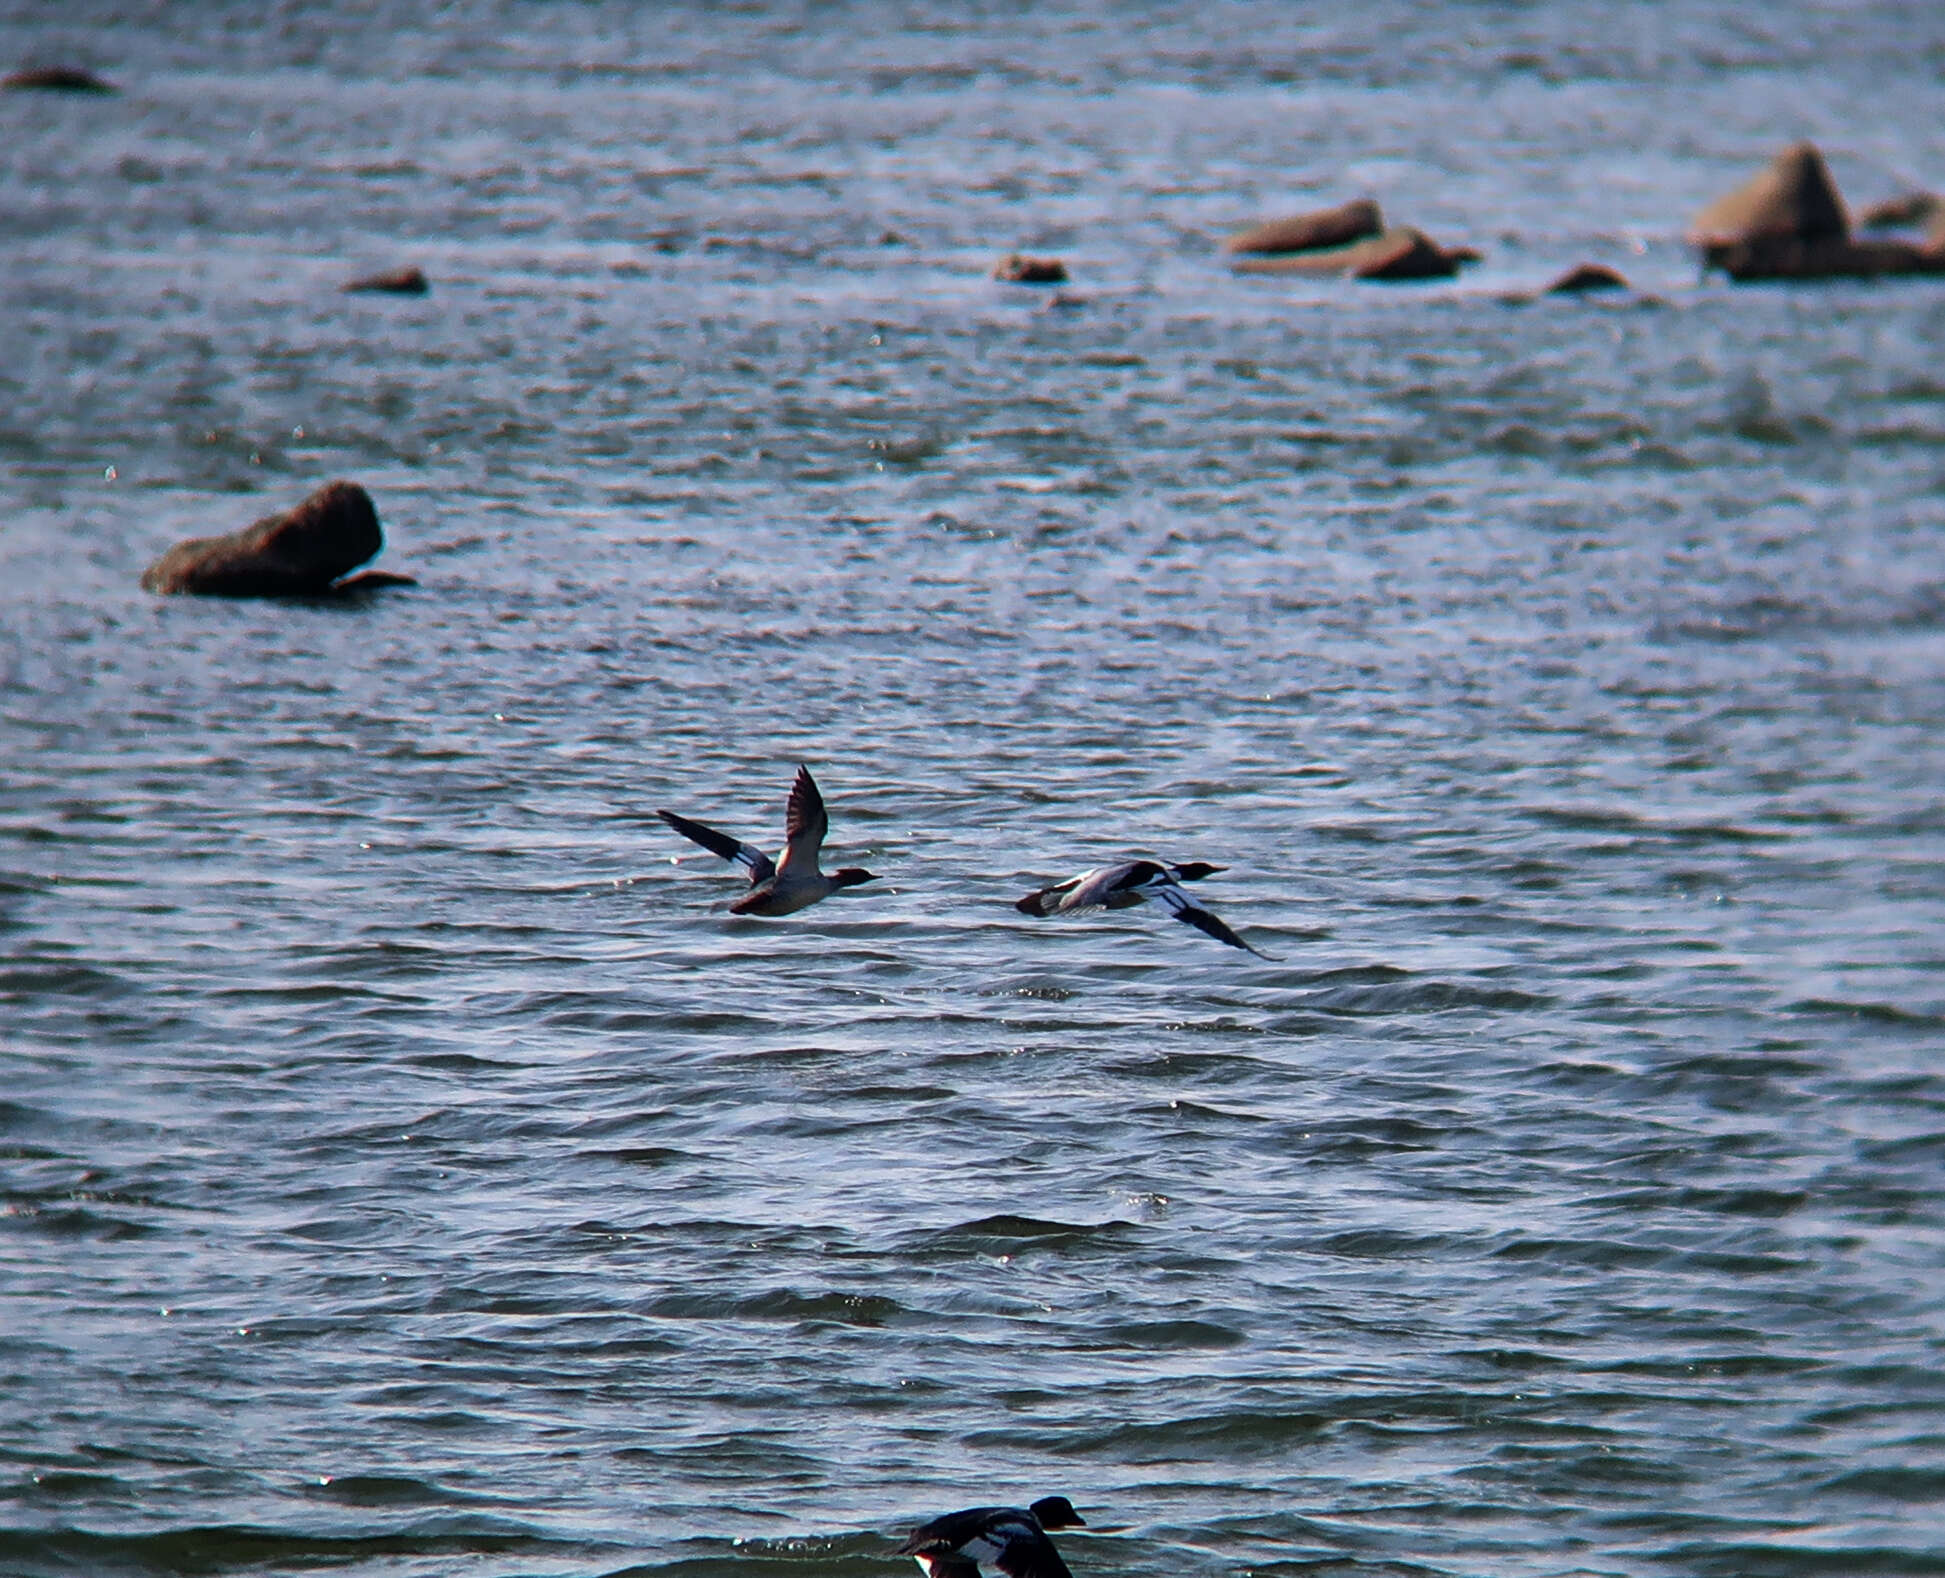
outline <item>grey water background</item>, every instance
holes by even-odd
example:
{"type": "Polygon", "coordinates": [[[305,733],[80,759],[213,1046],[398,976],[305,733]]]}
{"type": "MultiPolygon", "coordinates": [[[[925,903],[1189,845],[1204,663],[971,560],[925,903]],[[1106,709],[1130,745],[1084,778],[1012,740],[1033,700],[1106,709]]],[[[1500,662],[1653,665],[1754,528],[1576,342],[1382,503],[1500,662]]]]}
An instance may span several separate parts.
{"type": "Polygon", "coordinates": [[[1945,1078],[1945,809],[1945,289],[1922,283],[1738,290],[1698,279],[1682,223],[1793,137],[1815,137],[1853,203],[1945,179],[1945,22],[1924,5],[813,6],[32,6],[0,10],[0,61],[79,60],[122,85],[114,98],[0,97],[0,1573],[894,1574],[897,1534],[948,1507],[1065,1491],[1095,1526],[1061,1540],[1076,1574],[1853,1574],[1945,1572],[1945,1078]],[[337,475],[370,487],[411,590],[344,607],[152,600],[135,577],[173,539],[237,526],[337,475]],[[1231,279],[1213,248],[1232,225],[1361,193],[1487,260],[1457,283],[1394,288],[1231,279]],[[662,804],[771,840],[800,759],[832,802],[832,853],[885,879],[783,923],[730,920],[731,874],[653,821],[662,804]],[[1152,911],[1038,924],[1008,907],[1025,887],[1141,850],[1226,864],[1201,896],[1280,963],[1227,950],[1152,911]],[[1507,301],[1583,258],[1618,265],[1644,293],[1616,304],[1507,301]],[[1068,260],[1064,299],[984,277],[1015,246],[1068,260]],[[409,261],[434,280],[419,301],[341,296],[350,274],[409,261]]]}

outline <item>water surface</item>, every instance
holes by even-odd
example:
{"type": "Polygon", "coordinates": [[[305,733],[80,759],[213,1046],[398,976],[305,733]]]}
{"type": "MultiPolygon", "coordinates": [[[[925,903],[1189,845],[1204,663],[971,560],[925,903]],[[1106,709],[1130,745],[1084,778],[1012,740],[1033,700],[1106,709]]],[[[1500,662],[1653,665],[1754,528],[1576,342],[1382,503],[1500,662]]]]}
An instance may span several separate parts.
{"type": "Polygon", "coordinates": [[[37,1573],[891,1574],[894,1536],[947,1507],[1065,1491],[1093,1526],[1061,1540],[1077,1574],[1836,1575],[1945,1572],[1941,1263],[1945,389],[1940,291],[1920,283],[1739,291],[1697,278],[1682,222],[1793,137],[1816,137],[1854,204],[1945,177],[1929,7],[1413,6],[1318,8],[397,6],[0,13],[0,57],[80,60],[122,84],[113,99],[0,98],[0,769],[0,1570],[37,1573]],[[345,606],[152,600],[136,576],[173,539],[238,526],[338,475],[371,489],[412,590],[345,606]],[[1398,289],[1230,278],[1213,249],[1231,225],[1360,193],[1487,260],[1458,283],[1398,289]],[[833,855],[886,879],[782,923],[727,918],[733,875],[653,819],[664,805],[770,840],[799,760],[831,800],[833,855]],[[1009,908],[1025,888],[1137,851],[1225,864],[1200,896],[1279,963],[1228,950],[1152,911],[1037,924],[1009,908]],[[1640,289],[1617,304],[1507,301],[1581,259],[1618,265],[1640,289]],[[1067,259],[1063,297],[984,277],[1014,247],[1067,259]],[[434,280],[423,300],[342,296],[345,278],[408,261],[434,280]]]}

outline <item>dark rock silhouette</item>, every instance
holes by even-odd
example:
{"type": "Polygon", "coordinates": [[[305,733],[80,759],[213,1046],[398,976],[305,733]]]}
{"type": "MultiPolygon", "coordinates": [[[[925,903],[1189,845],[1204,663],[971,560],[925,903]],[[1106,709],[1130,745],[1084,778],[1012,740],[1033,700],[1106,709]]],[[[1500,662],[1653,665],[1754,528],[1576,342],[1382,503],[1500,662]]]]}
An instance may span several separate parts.
{"type": "Polygon", "coordinates": [[[1380,234],[1384,229],[1379,205],[1372,199],[1361,198],[1330,208],[1259,224],[1229,236],[1220,249],[1226,254],[1277,255],[1340,247],[1380,234]]]}
{"type": "Polygon", "coordinates": [[[1920,250],[1929,254],[1945,254],[1945,197],[1927,193],[1913,193],[1873,205],[1863,211],[1859,218],[1860,227],[1872,229],[1925,228],[1920,250]]]}
{"type": "Polygon", "coordinates": [[[429,292],[429,283],[424,273],[416,266],[404,266],[352,279],[342,287],[344,292],[381,293],[408,295],[423,295],[429,292]]]}
{"type": "Polygon", "coordinates": [[[104,94],[116,92],[115,86],[86,69],[67,67],[40,67],[17,70],[0,79],[0,90],[30,90],[104,94]]]}
{"type": "Polygon", "coordinates": [[[1563,274],[1546,288],[1545,294],[1580,294],[1608,291],[1624,291],[1630,288],[1627,281],[1617,270],[1601,265],[1584,263],[1563,274]]]}
{"type": "Polygon", "coordinates": [[[1857,222],[1860,229],[1894,229],[1930,225],[1945,215],[1945,200],[1934,194],[1921,192],[1906,194],[1870,205],[1860,211],[1857,222]]]}
{"type": "Polygon", "coordinates": [[[1765,237],[1709,250],[1707,261],[1737,283],[1795,280],[1945,275],[1945,250],[1902,241],[1805,240],[1794,238],[1765,237]]]}
{"type": "Polygon", "coordinates": [[[1415,228],[1399,227],[1345,245],[1265,258],[1245,258],[1234,265],[1236,273],[1247,274],[1335,277],[1377,281],[1402,281],[1453,277],[1463,263],[1477,260],[1478,254],[1468,249],[1446,250],[1415,228]]]}
{"type": "Polygon", "coordinates": [[[1066,282],[1069,277],[1064,264],[1057,258],[1036,258],[1014,253],[1002,259],[993,272],[993,278],[1004,282],[1027,284],[1057,284],[1066,282]]]}
{"type": "Polygon", "coordinates": [[[1801,142],[1779,154],[1757,177],[1705,209],[1690,229],[1690,240],[1701,249],[1706,267],[1720,270],[1735,282],[1826,279],[1945,274],[1945,222],[1922,244],[1899,240],[1858,241],[1852,237],[1844,205],[1817,149],[1801,142]]]}
{"type": "Polygon", "coordinates": [[[264,517],[244,529],[224,536],[188,539],[170,548],[143,573],[141,586],[155,593],[237,597],[317,596],[369,589],[373,585],[411,584],[408,579],[371,571],[347,581],[340,579],[382,551],[383,536],[372,500],[360,485],[341,480],[326,484],[288,511],[264,517]]]}

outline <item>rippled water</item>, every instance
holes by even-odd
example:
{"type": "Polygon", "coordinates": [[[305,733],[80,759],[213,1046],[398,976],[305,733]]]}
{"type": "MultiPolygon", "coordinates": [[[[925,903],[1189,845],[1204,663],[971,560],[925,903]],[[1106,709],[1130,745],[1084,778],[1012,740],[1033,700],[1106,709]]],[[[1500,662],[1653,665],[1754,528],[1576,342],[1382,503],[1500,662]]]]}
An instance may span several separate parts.
{"type": "Polygon", "coordinates": [[[91,64],[125,89],[109,100],[0,95],[0,743],[0,1572],[892,1574],[894,1536],[950,1506],[1068,1492],[1093,1526],[1061,1539],[1077,1575],[1945,1573],[1945,1076],[1945,685],[1945,291],[1922,284],[1738,291],[1697,280],[1682,221],[1788,139],[1816,136],[1854,203],[1945,176],[1932,8],[1580,7],[673,9],[507,4],[252,8],[0,12],[0,56],[91,64]],[[140,567],[176,537],[237,526],[337,475],[370,487],[411,590],[344,606],[159,601],[136,590],[140,567]],[[1400,289],[1231,279],[1213,245],[1232,224],[1361,193],[1488,259],[1459,283],[1400,289]],[[781,923],[729,919],[730,874],[653,819],[667,805],[770,840],[800,759],[830,798],[833,854],[887,879],[781,923]],[[1226,864],[1201,896],[1280,963],[1227,950],[1150,910],[1040,924],[1009,907],[1026,887],[1138,851],[1226,864]],[[1618,305],[1507,301],[1582,258],[1618,265],[1644,290],[1618,305]],[[1063,255],[1075,279],[1060,298],[983,277],[1013,247],[1063,255]],[[420,301],[339,295],[351,274],[410,261],[434,280],[420,301]]]}

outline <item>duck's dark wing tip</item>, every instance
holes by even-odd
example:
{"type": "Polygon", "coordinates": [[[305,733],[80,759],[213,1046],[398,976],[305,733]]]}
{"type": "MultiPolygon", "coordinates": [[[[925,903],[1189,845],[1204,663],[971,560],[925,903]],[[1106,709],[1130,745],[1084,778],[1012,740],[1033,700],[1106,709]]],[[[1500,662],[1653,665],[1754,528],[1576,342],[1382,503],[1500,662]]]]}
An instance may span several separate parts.
{"type": "Polygon", "coordinates": [[[735,860],[741,841],[710,827],[666,809],[658,809],[657,814],[666,824],[685,837],[725,859],[735,860]]]}
{"type": "Polygon", "coordinates": [[[658,809],[657,815],[673,829],[695,843],[724,859],[739,864],[747,872],[752,883],[760,883],[773,874],[773,864],[767,855],[725,833],[665,809],[658,809]]]}
{"type": "Polygon", "coordinates": [[[1051,1541],[1042,1534],[1035,1540],[1016,1539],[1008,1544],[993,1561],[993,1565],[1010,1578],[1072,1578],[1071,1572],[1051,1541]]]}
{"type": "Polygon", "coordinates": [[[1193,926],[1207,935],[1228,945],[1266,959],[1270,958],[1247,942],[1223,921],[1212,913],[1194,906],[1190,906],[1178,911],[1175,918],[1193,926]]]}
{"type": "Polygon", "coordinates": [[[1049,913],[1047,901],[1053,889],[1041,889],[1028,894],[1015,901],[1013,907],[1018,911],[1029,916],[1044,917],[1049,913]]]}

